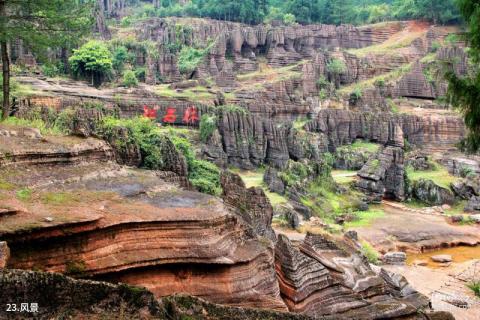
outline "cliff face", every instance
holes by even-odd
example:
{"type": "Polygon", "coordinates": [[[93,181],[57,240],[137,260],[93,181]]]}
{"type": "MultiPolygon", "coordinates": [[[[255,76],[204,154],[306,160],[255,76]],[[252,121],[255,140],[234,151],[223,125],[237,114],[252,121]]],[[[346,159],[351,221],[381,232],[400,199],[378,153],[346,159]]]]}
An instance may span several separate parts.
{"type": "Polygon", "coordinates": [[[47,142],[39,144],[36,139],[19,136],[2,145],[2,155],[6,155],[0,166],[2,176],[13,189],[23,187],[31,188],[25,200],[19,200],[14,191],[2,191],[2,207],[10,208],[7,214],[1,216],[0,239],[7,242],[12,254],[6,262],[7,268],[32,269],[69,274],[77,277],[92,278],[114,282],[120,281],[147,287],[158,297],[179,293],[192,294],[217,303],[273,309],[287,310],[280,296],[274,268],[274,256],[272,240],[276,238],[270,226],[273,211],[263,192],[235,184],[235,180],[224,183],[225,197],[230,205],[226,207],[221,199],[192,191],[183,190],[169,181],[177,181],[171,176],[182,177],[170,171],[147,171],[123,167],[111,162],[112,152],[109,146],[93,138],[44,138],[47,142]]]}
{"type": "Polygon", "coordinates": [[[276,125],[274,121],[240,113],[224,113],[218,122],[219,139],[212,139],[206,151],[211,159],[221,164],[226,158],[229,163],[247,169],[265,163],[282,168],[290,158],[296,160],[312,155],[307,150],[313,149],[321,153],[335,150],[339,146],[352,143],[357,139],[362,139],[383,144],[394,139],[394,128],[398,125],[402,133],[403,138],[413,145],[425,145],[447,147],[454,144],[463,137],[464,129],[462,121],[456,117],[439,117],[433,116],[423,117],[411,115],[386,113],[382,114],[371,112],[358,112],[342,110],[320,110],[314,118],[306,123],[304,129],[313,135],[308,137],[308,143],[302,145],[302,140],[292,127],[288,125],[276,125]]]}

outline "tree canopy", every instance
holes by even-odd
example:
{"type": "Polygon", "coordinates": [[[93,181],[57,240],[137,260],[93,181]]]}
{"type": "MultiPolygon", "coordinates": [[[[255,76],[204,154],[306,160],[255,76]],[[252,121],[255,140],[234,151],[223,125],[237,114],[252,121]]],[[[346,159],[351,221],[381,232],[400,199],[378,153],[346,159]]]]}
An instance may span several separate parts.
{"type": "Polygon", "coordinates": [[[112,55],[105,43],[98,41],[92,40],[83,45],[78,49],[74,50],[73,54],[69,59],[72,70],[77,76],[81,76],[91,78],[92,84],[99,85],[104,77],[112,70],[112,55]]]}
{"type": "Polygon", "coordinates": [[[449,81],[449,97],[453,105],[463,113],[465,123],[469,130],[468,134],[462,145],[469,151],[474,152],[480,151],[480,55],[480,0],[458,0],[460,11],[467,25],[467,31],[465,36],[469,49],[469,53],[471,60],[470,70],[468,75],[462,77],[457,75],[452,70],[448,71],[446,76],[449,81]]]}
{"type": "Polygon", "coordinates": [[[2,86],[3,94],[3,118],[7,117],[10,112],[10,75],[8,50],[7,43],[21,39],[23,45],[35,52],[40,57],[42,49],[64,46],[71,44],[79,39],[79,35],[89,30],[92,22],[91,9],[92,0],[0,0],[0,46],[2,53],[3,82],[2,86]]]}

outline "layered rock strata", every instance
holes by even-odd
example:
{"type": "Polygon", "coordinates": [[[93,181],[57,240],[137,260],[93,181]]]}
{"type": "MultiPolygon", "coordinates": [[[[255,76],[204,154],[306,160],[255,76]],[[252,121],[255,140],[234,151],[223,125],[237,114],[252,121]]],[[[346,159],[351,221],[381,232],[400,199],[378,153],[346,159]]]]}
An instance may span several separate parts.
{"type": "Polygon", "coordinates": [[[428,315],[423,315],[415,310],[428,306],[428,299],[410,287],[404,278],[389,273],[382,269],[372,269],[363,257],[356,252],[358,243],[348,237],[344,242],[333,241],[320,235],[307,234],[303,243],[296,247],[283,235],[279,236],[276,252],[276,265],[282,294],[289,310],[316,317],[328,316],[334,314],[337,319],[384,319],[388,318],[423,319],[429,319],[428,315]]]}

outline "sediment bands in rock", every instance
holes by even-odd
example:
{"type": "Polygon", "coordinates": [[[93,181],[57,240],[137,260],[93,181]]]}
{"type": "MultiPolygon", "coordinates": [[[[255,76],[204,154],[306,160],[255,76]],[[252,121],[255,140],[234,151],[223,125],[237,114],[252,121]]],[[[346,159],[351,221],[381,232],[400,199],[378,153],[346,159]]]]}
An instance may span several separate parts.
{"type": "Polygon", "coordinates": [[[276,265],[280,286],[281,293],[288,307],[292,311],[316,317],[328,315],[335,315],[340,319],[388,319],[392,318],[423,319],[423,315],[417,313],[417,309],[425,307],[428,303],[428,299],[417,292],[403,278],[389,274],[383,270],[373,271],[366,260],[355,252],[351,241],[337,242],[327,239],[323,236],[308,234],[303,243],[298,247],[293,246],[285,236],[279,236],[276,249],[276,265]]]}

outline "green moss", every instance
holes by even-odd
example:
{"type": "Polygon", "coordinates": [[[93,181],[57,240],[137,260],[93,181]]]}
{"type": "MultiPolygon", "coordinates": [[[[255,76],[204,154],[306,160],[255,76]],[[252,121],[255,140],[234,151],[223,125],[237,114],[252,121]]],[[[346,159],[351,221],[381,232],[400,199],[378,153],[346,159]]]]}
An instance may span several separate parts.
{"type": "Polygon", "coordinates": [[[333,170],[332,172],[332,176],[335,182],[339,184],[349,184],[355,181],[357,175],[357,171],[349,170],[333,170]]]}
{"type": "Polygon", "coordinates": [[[41,202],[45,204],[56,205],[62,205],[69,204],[73,202],[80,201],[81,199],[76,195],[71,193],[63,192],[47,192],[42,194],[40,198],[41,202]]]}

